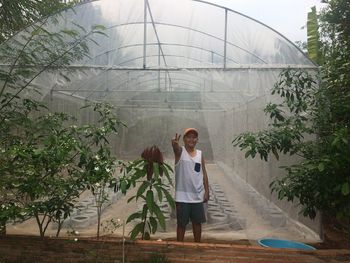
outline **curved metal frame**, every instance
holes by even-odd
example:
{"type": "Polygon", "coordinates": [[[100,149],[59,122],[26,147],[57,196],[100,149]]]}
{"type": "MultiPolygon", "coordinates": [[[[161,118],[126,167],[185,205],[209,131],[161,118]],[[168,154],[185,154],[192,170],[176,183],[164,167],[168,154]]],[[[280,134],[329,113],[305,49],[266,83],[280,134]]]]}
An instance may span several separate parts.
{"type": "MultiPolygon", "coordinates": [[[[294,43],[285,36],[276,30],[262,22],[249,16],[242,13],[234,10],[230,8],[217,4],[208,2],[203,0],[187,0],[190,1],[196,2],[200,3],[213,6],[221,9],[228,10],[224,12],[231,12],[237,14],[255,22],[262,25],[263,26],[274,32],[280,36],[293,46],[308,60],[316,67],[318,67],[318,65],[314,63],[311,59],[309,59],[303,51],[294,43]]],[[[101,0],[81,0],[81,2],[77,4],[77,6],[87,4],[91,2],[97,2],[101,0]]]]}
{"type": "MultiPolygon", "coordinates": [[[[181,44],[175,43],[161,43],[162,46],[177,46],[190,48],[197,49],[203,51],[205,51],[209,53],[214,54],[220,57],[224,58],[224,55],[222,55],[214,51],[196,46],[190,45],[181,44]]],[[[143,44],[131,44],[133,45],[128,45],[122,46],[118,48],[111,49],[109,50],[92,57],[92,59],[94,59],[109,53],[112,52],[117,52],[122,49],[126,48],[130,48],[134,47],[143,46],[143,44]]],[[[158,45],[158,43],[147,43],[146,46],[153,46],[158,45]]],[[[236,61],[230,58],[225,58],[228,60],[229,60],[238,65],[239,63],[236,61]]]]}
{"type": "MultiPolygon", "coordinates": [[[[194,28],[168,23],[162,23],[154,21],[150,4],[149,4],[148,0],[144,0],[144,22],[131,22],[118,25],[113,25],[107,29],[110,29],[117,27],[133,25],[144,25],[144,44],[139,44],[122,46],[117,49],[109,50],[94,57],[95,58],[112,51],[117,51],[124,48],[130,48],[134,46],[143,46],[144,53],[142,57],[137,57],[123,62],[113,67],[94,66],[97,68],[103,68],[106,70],[126,70],[129,72],[135,70],[159,70],[159,72],[163,71],[169,77],[165,78],[153,78],[144,82],[156,81],[160,82],[160,79],[168,80],[169,87],[169,91],[173,91],[172,80],[177,80],[177,78],[171,77],[169,72],[172,70],[181,70],[186,69],[185,67],[177,68],[171,68],[170,69],[165,57],[180,57],[196,61],[203,65],[203,61],[193,58],[168,54],[164,53],[163,47],[167,45],[172,46],[180,46],[202,50],[223,57],[223,64],[221,68],[217,63],[215,67],[208,67],[199,68],[191,67],[186,70],[226,69],[224,70],[239,69],[249,69],[249,67],[244,68],[240,67],[234,68],[227,68],[226,62],[230,60],[237,64],[239,64],[232,59],[227,57],[227,45],[234,47],[246,53],[262,62],[267,67],[255,67],[258,69],[275,69],[268,66],[266,61],[265,61],[257,55],[231,42],[227,41],[227,20],[228,12],[232,12],[258,23],[279,35],[287,42],[293,46],[298,50],[316,67],[318,66],[305,56],[305,54],[296,45],[274,29],[261,22],[243,14],[228,8],[201,0],[188,0],[191,1],[201,3],[217,7],[223,9],[225,13],[224,38],[221,38],[216,36],[194,28]],[[157,26],[164,26],[180,28],[198,33],[223,42],[223,56],[216,52],[196,46],[161,42],[157,30],[157,26]],[[154,56],[162,57],[165,67],[161,69],[159,59],[158,62],[158,68],[147,68],[147,57],[156,57],[154,56]],[[117,66],[142,58],[143,58],[143,63],[142,68],[122,68],[117,66]],[[157,43],[147,43],[146,35],[147,25],[152,25],[157,41],[157,43]],[[147,47],[153,45],[158,45],[159,49],[159,55],[147,55],[147,47]],[[148,15],[148,14],[151,21],[147,21],[148,15]]],[[[83,5],[100,0],[85,0],[77,5],[83,5]]],[[[74,96],[76,92],[79,92],[81,86],[70,95],[74,96]]],[[[84,65],[81,67],[93,68],[93,66],[84,65]]],[[[75,65],[76,66],[68,66],[68,68],[79,67],[75,65]]],[[[304,66],[307,68],[314,68],[311,66],[304,66]]],[[[92,95],[96,91],[90,91],[92,95]]]]}
{"type": "MultiPolygon", "coordinates": [[[[160,25],[164,26],[175,27],[192,31],[212,38],[220,41],[234,47],[243,51],[259,60],[264,64],[269,64],[261,58],[255,54],[233,43],[226,40],[221,38],[205,32],[200,30],[194,29],[190,27],[187,27],[168,23],[154,22],[154,25],[160,25]]],[[[133,25],[142,25],[145,23],[141,22],[132,22],[128,23],[125,23],[117,25],[116,25],[106,28],[108,30],[113,28],[126,26],[133,25]]],[[[147,45],[147,43],[142,43],[144,44],[139,44],[142,45],[147,45]]],[[[156,44],[161,45],[162,45],[162,42],[156,44]]],[[[147,24],[152,24],[151,22],[147,22],[147,24]]]]}

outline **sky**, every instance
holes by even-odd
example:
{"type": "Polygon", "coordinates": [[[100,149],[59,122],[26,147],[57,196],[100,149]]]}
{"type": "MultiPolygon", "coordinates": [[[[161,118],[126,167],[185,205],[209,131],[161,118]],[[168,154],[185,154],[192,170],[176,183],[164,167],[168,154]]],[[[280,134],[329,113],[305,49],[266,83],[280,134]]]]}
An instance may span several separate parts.
{"type": "Polygon", "coordinates": [[[253,18],[273,28],[293,42],[298,41],[306,41],[307,37],[306,29],[300,29],[306,25],[307,17],[307,13],[311,11],[311,7],[315,6],[318,11],[325,5],[319,0],[206,0],[207,2],[211,2],[219,5],[224,6],[253,18]]]}

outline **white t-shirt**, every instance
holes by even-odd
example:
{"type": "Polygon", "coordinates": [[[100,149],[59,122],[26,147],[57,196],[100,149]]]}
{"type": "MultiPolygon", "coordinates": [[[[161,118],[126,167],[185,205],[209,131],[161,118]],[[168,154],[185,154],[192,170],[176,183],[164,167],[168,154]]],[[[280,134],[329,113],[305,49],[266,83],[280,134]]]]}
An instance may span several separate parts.
{"type": "Polygon", "coordinates": [[[202,153],[200,150],[196,150],[196,155],[193,157],[191,157],[183,145],[182,150],[181,156],[179,160],[175,165],[175,202],[194,203],[198,203],[203,202],[204,198],[204,186],[203,181],[202,162],[202,153]]]}

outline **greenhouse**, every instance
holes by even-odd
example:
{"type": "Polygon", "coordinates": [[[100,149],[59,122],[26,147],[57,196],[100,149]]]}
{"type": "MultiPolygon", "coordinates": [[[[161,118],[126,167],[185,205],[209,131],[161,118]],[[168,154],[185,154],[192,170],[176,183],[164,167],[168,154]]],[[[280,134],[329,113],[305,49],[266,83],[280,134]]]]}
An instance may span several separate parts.
{"type": "MultiPolygon", "coordinates": [[[[31,83],[18,94],[24,97],[34,98],[46,103],[52,111],[64,112],[75,117],[77,125],[96,121],[94,114],[81,108],[89,103],[106,102],[114,106],[118,117],[126,126],[120,127],[118,134],[108,138],[111,150],[118,160],[133,160],[139,158],[145,148],[155,145],[162,151],[166,164],[174,167],[174,157],[171,141],[175,134],[183,134],[184,128],[195,127],[199,132],[198,149],[203,150],[209,179],[210,197],[207,207],[207,222],[203,226],[202,239],[231,240],[245,239],[255,240],[265,237],[285,238],[303,242],[319,242],[321,237],[320,220],[318,216],[312,221],[301,214],[297,203],[278,200],[276,193],[271,193],[269,185],[273,179],[282,175],[283,171],[278,167],[298,161],[288,155],[280,156],[278,161],[272,156],[266,162],[259,159],[245,158],[245,153],[231,143],[241,132],[262,130],[268,126],[270,120],[263,110],[270,101],[279,101],[279,97],[271,94],[271,89],[278,79],[279,74],[286,69],[304,69],[313,74],[319,69],[296,45],[272,28],[252,18],[225,7],[199,0],[97,0],[93,1],[82,1],[76,5],[44,20],[41,25],[48,32],[63,32],[67,28],[74,28],[87,38],[81,51],[88,51],[88,55],[64,64],[47,62],[46,57],[41,60],[49,64],[45,71],[42,62],[25,66],[36,76],[31,83]]],[[[79,209],[75,208],[65,221],[62,235],[73,229],[86,236],[95,235],[97,220],[94,199],[85,191],[79,198],[79,209]]],[[[126,203],[134,189],[124,195],[119,191],[109,190],[108,202],[103,208],[102,223],[112,219],[122,222],[131,214],[143,207],[141,200],[126,203]]],[[[1,51],[10,59],[1,61],[1,69],[9,71],[14,60],[8,47],[12,45],[18,47],[27,40],[38,36],[33,25],[2,44],[1,51]]],[[[159,229],[153,236],[157,239],[176,238],[176,218],[173,210],[164,198],[160,205],[166,220],[166,230],[159,229]]],[[[7,233],[39,233],[33,218],[22,223],[7,224],[7,233]]],[[[68,44],[80,37],[66,32],[65,39],[68,44]]],[[[53,223],[47,230],[48,235],[54,235],[56,227],[53,223]]],[[[130,232],[133,226],[132,221],[126,225],[126,233],[130,232]]],[[[123,227],[114,230],[114,235],[121,236],[123,227]]],[[[189,226],[185,237],[191,239],[191,230],[189,226]]],[[[171,194],[174,188],[167,186],[171,194]]],[[[25,48],[36,48],[29,44],[25,48]]]]}

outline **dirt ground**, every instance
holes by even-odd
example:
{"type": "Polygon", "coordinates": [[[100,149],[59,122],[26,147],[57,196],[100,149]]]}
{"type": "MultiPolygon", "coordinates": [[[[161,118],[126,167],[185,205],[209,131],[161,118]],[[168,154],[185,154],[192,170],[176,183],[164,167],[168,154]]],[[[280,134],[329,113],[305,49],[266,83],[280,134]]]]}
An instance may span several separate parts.
{"type": "MultiPolygon", "coordinates": [[[[350,249],[350,225],[343,226],[345,224],[340,223],[336,220],[332,219],[326,219],[324,223],[323,228],[324,234],[323,238],[323,242],[317,243],[308,243],[318,249],[350,249]]],[[[225,244],[250,245],[257,245],[257,240],[240,239],[232,240],[223,240],[212,238],[203,238],[202,242],[208,243],[225,244]]],[[[107,235],[102,237],[102,239],[119,239],[122,237],[118,235],[107,235]]],[[[174,232],[172,237],[164,237],[163,240],[168,241],[176,241],[175,234],[174,232]]],[[[185,240],[186,241],[192,242],[193,240],[191,233],[187,233],[185,240]]],[[[11,231],[13,235],[14,234],[20,234],[11,231]]],[[[95,239],[95,236],[90,238],[95,239]]],[[[26,233],[29,234],[34,234],[32,233],[26,233]]]]}
{"type": "MultiPolygon", "coordinates": [[[[240,244],[249,245],[258,245],[256,240],[262,237],[275,237],[294,240],[310,244],[317,248],[327,249],[328,248],[350,248],[350,236],[349,231],[350,227],[345,227],[346,224],[342,223],[341,224],[334,220],[324,220],[323,242],[316,241],[311,237],[295,228],[293,224],[287,223],[285,227],[278,227],[269,225],[257,215],[254,212],[234,190],[232,193],[232,187],[230,182],[224,175],[216,165],[208,165],[207,169],[214,175],[211,179],[212,185],[220,186],[220,190],[224,193],[229,194],[227,198],[233,206],[245,220],[247,227],[240,229],[232,229],[228,228],[226,223],[222,224],[216,223],[206,224],[203,229],[202,241],[212,243],[240,244]]],[[[133,202],[128,204],[126,200],[135,193],[136,188],[125,196],[121,197],[119,201],[110,205],[108,209],[104,212],[103,221],[107,222],[112,219],[126,220],[127,216],[133,212],[140,209],[140,205],[133,202]]],[[[37,226],[34,220],[29,220],[21,224],[7,225],[7,234],[22,234],[35,235],[38,233],[37,226]]],[[[175,219],[169,221],[166,232],[160,232],[151,239],[175,240],[176,234],[176,224],[175,219]]],[[[81,236],[94,238],[96,234],[96,225],[94,224],[79,230],[81,236]]],[[[113,239],[122,237],[122,227],[117,228],[111,237],[110,229],[101,229],[101,235],[106,234],[105,238],[111,238],[113,239]]],[[[185,240],[189,241],[193,241],[192,232],[190,228],[186,231],[185,240]]],[[[48,229],[47,236],[54,236],[56,229],[48,229]]],[[[67,236],[70,228],[62,229],[61,236],[67,236]]],[[[126,236],[132,229],[130,225],[127,225],[125,231],[126,236]]]]}
{"type": "MultiPolygon", "coordinates": [[[[324,232],[324,238],[323,242],[317,243],[309,243],[313,246],[318,249],[350,249],[350,223],[340,223],[335,219],[331,219],[329,218],[324,220],[323,230],[324,232]]],[[[214,239],[205,239],[201,242],[224,244],[227,244],[250,245],[258,242],[255,240],[251,240],[243,239],[231,241],[214,239]]],[[[168,241],[175,241],[175,238],[169,238],[168,241]]],[[[189,241],[193,241],[189,238],[188,239],[189,241]]]]}

